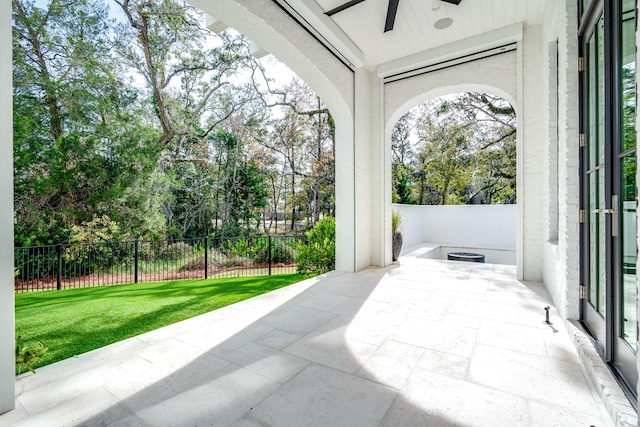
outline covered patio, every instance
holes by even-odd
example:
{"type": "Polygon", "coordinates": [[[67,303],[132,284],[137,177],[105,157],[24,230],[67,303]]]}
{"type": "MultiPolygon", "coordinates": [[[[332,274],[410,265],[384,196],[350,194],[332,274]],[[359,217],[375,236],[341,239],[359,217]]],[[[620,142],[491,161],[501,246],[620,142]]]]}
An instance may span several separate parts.
{"type": "MultiPolygon", "coordinates": [[[[637,425],[638,366],[637,231],[637,162],[636,67],[640,34],[637,30],[637,0],[614,0],[350,1],[342,0],[189,0],[218,22],[236,29],[284,62],[324,100],[335,122],[336,272],[40,369],[36,375],[14,379],[13,243],[12,114],[0,113],[0,182],[0,414],[0,425],[105,425],[492,425],[637,425]],[[517,111],[517,188],[515,266],[459,264],[422,258],[419,249],[391,265],[391,142],[394,125],[405,112],[431,98],[467,91],[487,92],[506,99],[517,111]],[[546,306],[550,306],[552,325],[543,324],[546,306]],[[393,30],[382,26],[391,14],[393,30]]],[[[3,76],[12,76],[10,2],[0,9],[0,66],[3,76]]],[[[11,78],[0,79],[0,112],[12,111],[11,78]]]]}
{"type": "Polygon", "coordinates": [[[383,268],[369,268],[357,273],[333,272],[43,368],[16,381],[16,410],[0,416],[0,426],[50,426],[53,419],[57,425],[179,425],[376,426],[382,425],[477,426],[611,426],[611,420],[542,284],[516,280],[514,266],[452,262],[422,258],[424,250],[419,249],[401,258],[399,263],[383,268]],[[548,304],[552,326],[543,323],[548,304]]]}

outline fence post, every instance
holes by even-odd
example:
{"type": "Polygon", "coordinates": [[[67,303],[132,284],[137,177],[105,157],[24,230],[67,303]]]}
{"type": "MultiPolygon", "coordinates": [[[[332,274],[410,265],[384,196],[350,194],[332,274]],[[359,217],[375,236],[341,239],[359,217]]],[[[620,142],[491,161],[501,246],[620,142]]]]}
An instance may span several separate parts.
{"type": "Polygon", "coordinates": [[[139,260],[138,249],[138,239],[135,239],[134,244],[134,283],[138,283],[138,264],[139,260]]]}
{"type": "Polygon", "coordinates": [[[268,235],[268,262],[269,266],[268,271],[268,275],[271,276],[272,272],[272,263],[271,244],[271,235],[268,235]]]}
{"type": "Polygon", "coordinates": [[[57,266],[56,289],[59,290],[61,289],[61,285],[62,265],[62,247],[61,243],[56,245],[57,259],[57,266]]]}
{"type": "Polygon", "coordinates": [[[204,237],[204,278],[207,279],[208,277],[208,237],[204,237]]]}

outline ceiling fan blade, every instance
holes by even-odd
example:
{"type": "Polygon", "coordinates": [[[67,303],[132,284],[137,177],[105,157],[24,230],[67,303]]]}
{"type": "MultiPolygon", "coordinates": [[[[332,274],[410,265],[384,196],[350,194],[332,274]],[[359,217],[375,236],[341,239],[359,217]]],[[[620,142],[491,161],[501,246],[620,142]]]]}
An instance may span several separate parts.
{"type": "Polygon", "coordinates": [[[331,16],[342,11],[358,4],[364,1],[365,0],[352,0],[339,6],[324,13],[326,14],[324,15],[331,16]]]}
{"type": "Polygon", "coordinates": [[[387,32],[393,30],[396,14],[399,2],[399,0],[389,0],[384,32],[387,32]]]}

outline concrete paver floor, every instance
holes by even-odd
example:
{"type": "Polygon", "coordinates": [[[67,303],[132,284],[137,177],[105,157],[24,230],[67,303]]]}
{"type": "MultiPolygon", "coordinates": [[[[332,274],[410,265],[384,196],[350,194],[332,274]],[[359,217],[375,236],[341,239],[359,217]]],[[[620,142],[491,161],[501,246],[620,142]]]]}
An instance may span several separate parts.
{"type": "Polygon", "coordinates": [[[611,426],[610,420],[553,308],[551,314],[552,327],[544,324],[544,307],[552,303],[541,284],[517,282],[513,266],[449,262],[408,256],[397,265],[355,273],[331,273],[39,369],[36,375],[25,375],[17,380],[16,410],[0,416],[0,426],[54,426],[87,425],[144,426],[546,426],[611,426]]]}

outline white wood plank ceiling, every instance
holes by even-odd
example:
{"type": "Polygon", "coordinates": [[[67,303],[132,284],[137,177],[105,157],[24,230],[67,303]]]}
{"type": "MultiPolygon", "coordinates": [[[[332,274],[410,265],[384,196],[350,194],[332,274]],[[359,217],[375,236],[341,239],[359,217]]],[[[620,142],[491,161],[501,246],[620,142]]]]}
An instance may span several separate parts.
{"type": "MultiPolygon", "coordinates": [[[[547,0],[462,0],[458,6],[438,0],[400,0],[393,30],[383,33],[389,0],[365,0],[356,5],[329,17],[337,26],[363,53],[364,65],[371,69],[378,65],[414,54],[432,49],[521,22],[526,26],[541,24],[547,0]],[[443,18],[450,18],[454,21],[450,27],[441,30],[434,28],[435,22],[443,18]]],[[[317,20],[326,20],[327,16],[318,16],[347,2],[349,0],[290,0],[289,4],[310,21],[317,20]],[[309,3],[314,1],[313,7],[309,7],[309,3]],[[295,3],[305,6],[298,8],[295,3]],[[309,16],[310,12],[316,16],[309,16]]]]}

